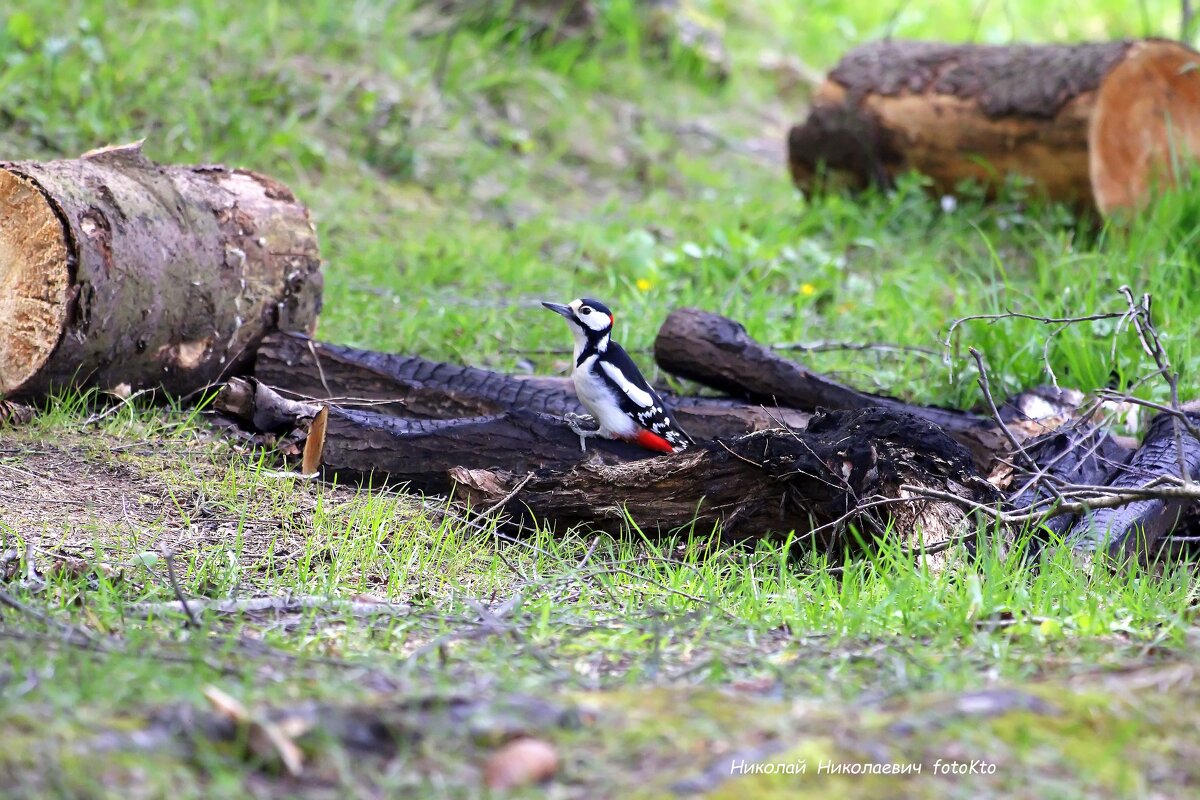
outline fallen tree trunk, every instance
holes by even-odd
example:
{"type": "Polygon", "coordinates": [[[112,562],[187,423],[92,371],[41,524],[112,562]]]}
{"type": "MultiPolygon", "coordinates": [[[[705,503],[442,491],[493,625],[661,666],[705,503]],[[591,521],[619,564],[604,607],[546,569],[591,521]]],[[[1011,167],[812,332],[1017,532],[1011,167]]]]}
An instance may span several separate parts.
{"type": "MultiPolygon", "coordinates": [[[[1170,495],[1171,484],[1161,483],[1159,494],[1111,508],[1100,508],[1082,515],[1064,536],[1064,541],[1077,551],[1089,554],[1105,553],[1118,565],[1134,560],[1145,561],[1159,550],[1165,538],[1172,533],[1188,509],[1195,505],[1195,498],[1170,495]]],[[[1171,414],[1163,413],[1154,418],[1142,443],[1125,465],[1113,471],[1104,487],[1111,492],[1138,490],[1164,478],[1181,478],[1192,483],[1200,481],[1200,441],[1171,414]]],[[[1200,424],[1200,411],[1185,412],[1193,427],[1200,424]]]]}
{"type": "Polygon", "coordinates": [[[791,129],[787,144],[792,177],[800,188],[810,188],[822,174],[835,173],[855,185],[890,185],[897,174],[912,169],[927,175],[938,193],[954,193],[962,180],[977,180],[993,190],[1010,175],[1024,175],[1048,198],[1091,205],[1103,213],[1142,206],[1161,181],[1173,182],[1184,156],[1200,154],[1200,53],[1174,41],[1152,39],[1069,45],[983,46],[888,40],[865,45],[848,52],[817,91],[807,121],[791,129]]]}
{"type": "MultiPolygon", "coordinates": [[[[427,360],[419,357],[388,354],[317,342],[300,335],[279,333],[267,337],[260,346],[253,374],[269,385],[303,397],[334,402],[344,407],[362,402],[374,412],[421,419],[442,419],[499,415],[512,410],[526,410],[559,417],[569,413],[585,413],[568,378],[519,378],[481,369],[427,360]]],[[[676,397],[668,394],[663,399],[685,430],[698,439],[727,437],[783,425],[799,429],[806,425],[810,414],[786,408],[768,408],[725,399],[676,397]]]]}
{"type": "Polygon", "coordinates": [[[522,408],[498,415],[447,420],[412,420],[360,410],[286,400],[258,381],[231,380],[213,406],[251,426],[289,437],[331,479],[380,485],[402,483],[423,491],[443,493],[474,505],[498,506],[515,519],[534,518],[560,528],[582,523],[598,529],[619,530],[632,519],[646,532],[666,533],[698,523],[704,529],[718,524],[727,540],[799,533],[804,544],[831,550],[856,544],[847,532],[855,527],[864,537],[902,535],[914,549],[948,541],[973,529],[963,526],[968,514],[959,503],[925,498],[905,487],[925,487],[973,503],[993,503],[999,495],[978,473],[965,450],[935,426],[905,413],[877,409],[817,415],[805,431],[773,430],[702,444],[677,454],[661,455],[620,442],[590,440],[587,453],[580,451],[578,438],[557,418],[522,408]],[[323,410],[329,415],[322,431],[309,427],[323,410]]]}
{"type": "Polygon", "coordinates": [[[158,166],[145,157],[137,144],[95,151],[75,160],[0,163],[0,396],[41,397],[58,388],[87,385],[120,392],[154,386],[176,396],[190,393],[248,365],[262,336],[274,330],[312,331],[320,307],[322,283],[316,236],[307,211],[283,185],[256,173],[213,166],[194,167],[158,166]]]}
{"type": "Polygon", "coordinates": [[[940,427],[970,450],[977,464],[986,469],[993,458],[1006,450],[1007,444],[996,424],[983,417],[959,410],[914,406],[893,398],[864,393],[812,372],[752,339],[738,322],[712,313],[684,308],[672,312],[662,326],[654,344],[655,357],[660,367],[674,374],[770,407],[780,406],[809,410],[820,408],[839,409],[863,409],[879,407],[920,417],[940,427]]]}
{"type": "Polygon", "coordinates": [[[305,473],[321,468],[326,476],[379,485],[405,483],[420,491],[449,494],[455,487],[449,471],[460,466],[525,473],[542,468],[567,469],[589,458],[605,464],[654,457],[654,452],[619,441],[589,439],[585,453],[578,438],[560,418],[526,408],[515,408],[498,414],[433,420],[402,418],[366,410],[286,399],[257,379],[236,379],[229,381],[215,400],[214,409],[239,419],[250,431],[286,438],[295,454],[304,453],[305,473]],[[323,411],[326,416],[320,430],[315,432],[311,426],[323,411]]]}
{"type": "Polygon", "coordinates": [[[585,453],[578,437],[559,418],[533,411],[516,409],[496,415],[439,420],[415,420],[332,406],[329,411],[322,461],[325,474],[386,484],[405,483],[419,491],[449,494],[456,488],[451,471],[457,468],[510,470],[523,475],[536,470],[563,470],[591,457],[599,463],[629,462],[652,457],[655,453],[620,441],[589,439],[585,453]]]}
{"type": "Polygon", "coordinates": [[[915,486],[946,493],[973,503],[990,504],[996,499],[995,490],[979,475],[965,450],[935,426],[905,413],[877,408],[816,415],[806,431],[765,431],[635,463],[612,466],[583,463],[568,471],[537,471],[530,476],[512,472],[461,467],[451,472],[459,485],[455,495],[488,506],[503,502],[512,515],[526,514],[562,526],[584,524],[597,529],[620,530],[632,520],[645,532],[664,533],[690,529],[703,536],[717,525],[727,540],[796,534],[799,546],[831,553],[859,544],[850,530],[867,539],[899,535],[912,550],[948,543],[974,530],[961,504],[925,498],[906,487],[915,486]]]}

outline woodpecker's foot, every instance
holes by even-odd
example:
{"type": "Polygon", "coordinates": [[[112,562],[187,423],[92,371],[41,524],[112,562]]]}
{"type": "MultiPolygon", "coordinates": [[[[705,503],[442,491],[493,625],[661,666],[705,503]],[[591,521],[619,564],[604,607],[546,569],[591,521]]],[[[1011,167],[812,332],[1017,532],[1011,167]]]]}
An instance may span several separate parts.
{"type": "Polygon", "coordinates": [[[586,452],[586,439],[590,437],[599,435],[601,431],[593,416],[587,415],[579,415],[572,413],[565,414],[565,420],[569,428],[580,438],[581,450],[586,452]]]}

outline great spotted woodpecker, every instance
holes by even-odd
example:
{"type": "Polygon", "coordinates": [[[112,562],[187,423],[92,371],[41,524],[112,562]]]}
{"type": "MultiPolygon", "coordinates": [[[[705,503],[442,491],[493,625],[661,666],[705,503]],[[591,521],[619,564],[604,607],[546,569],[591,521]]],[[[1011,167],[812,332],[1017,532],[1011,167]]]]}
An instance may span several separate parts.
{"type": "Polygon", "coordinates": [[[588,419],[570,415],[567,422],[580,437],[581,447],[586,448],[586,437],[593,436],[624,440],[660,452],[669,453],[684,449],[693,442],[668,412],[659,396],[647,382],[624,349],[610,338],[615,319],[608,308],[597,300],[582,298],[565,305],[543,302],[543,306],[563,316],[567,321],[574,337],[574,363],[572,378],[580,402],[590,411],[597,428],[587,430],[581,426],[588,419]]]}

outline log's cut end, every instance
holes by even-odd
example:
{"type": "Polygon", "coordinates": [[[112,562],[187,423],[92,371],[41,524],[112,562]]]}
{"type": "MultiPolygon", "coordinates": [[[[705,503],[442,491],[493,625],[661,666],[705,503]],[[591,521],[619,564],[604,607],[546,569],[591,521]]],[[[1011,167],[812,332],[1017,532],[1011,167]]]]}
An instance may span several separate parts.
{"type": "Polygon", "coordinates": [[[1097,207],[1104,215],[1119,209],[1136,209],[1145,205],[1156,190],[1174,184],[1181,173],[1185,174],[1200,153],[1200,53],[1174,42],[1156,40],[1136,43],[1126,59],[1113,68],[1100,86],[1089,128],[1089,172],[1097,207]]]}
{"type": "Polygon", "coordinates": [[[71,280],[67,237],[58,215],[48,199],[33,182],[8,170],[0,169],[0,398],[16,391],[46,363],[61,339],[68,317],[71,280]]]}

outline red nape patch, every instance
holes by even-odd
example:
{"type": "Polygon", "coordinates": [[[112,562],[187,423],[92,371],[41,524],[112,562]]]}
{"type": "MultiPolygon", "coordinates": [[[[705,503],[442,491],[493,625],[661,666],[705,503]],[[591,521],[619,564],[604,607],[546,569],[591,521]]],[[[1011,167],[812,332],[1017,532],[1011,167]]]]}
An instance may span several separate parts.
{"type": "Polygon", "coordinates": [[[642,430],[635,436],[627,438],[627,441],[652,450],[665,453],[674,453],[674,448],[667,440],[648,430],[642,430]]]}

